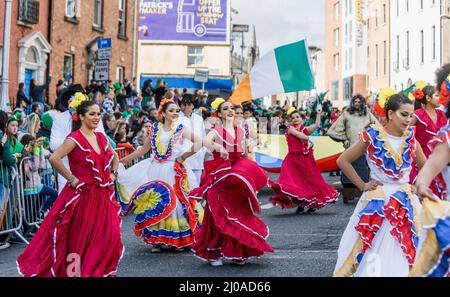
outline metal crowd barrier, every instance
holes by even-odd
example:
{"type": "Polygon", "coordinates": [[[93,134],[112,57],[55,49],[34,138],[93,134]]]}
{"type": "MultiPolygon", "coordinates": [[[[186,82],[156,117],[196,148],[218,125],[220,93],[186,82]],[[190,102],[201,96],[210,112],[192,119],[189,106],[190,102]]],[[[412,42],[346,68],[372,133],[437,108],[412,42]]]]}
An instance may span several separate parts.
{"type": "Polygon", "coordinates": [[[49,195],[40,194],[40,190],[43,185],[53,189],[57,192],[56,176],[54,170],[46,157],[43,165],[42,163],[38,168],[31,165],[32,161],[32,157],[27,157],[22,159],[19,166],[19,170],[21,196],[23,211],[23,224],[27,227],[33,226],[38,227],[43,221],[45,212],[43,208],[46,199],[50,209],[54,201],[52,203],[49,195]]]}
{"type": "Polygon", "coordinates": [[[0,160],[0,235],[4,236],[5,235],[15,234],[20,239],[28,245],[28,242],[22,235],[20,231],[22,227],[23,222],[22,194],[20,184],[19,169],[18,171],[17,165],[11,166],[7,166],[0,160]]]}

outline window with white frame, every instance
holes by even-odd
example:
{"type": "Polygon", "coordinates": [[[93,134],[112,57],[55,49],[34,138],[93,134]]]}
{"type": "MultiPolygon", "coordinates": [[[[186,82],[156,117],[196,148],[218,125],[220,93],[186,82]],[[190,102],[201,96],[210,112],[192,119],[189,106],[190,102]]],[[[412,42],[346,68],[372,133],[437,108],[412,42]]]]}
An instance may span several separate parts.
{"type": "Polygon", "coordinates": [[[127,12],[127,8],[126,10],[127,4],[127,0],[119,0],[119,36],[125,37],[126,35],[126,30],[127,12]]]}
{"type": "Polygon", "coordinates": [[[339,28],[338,28],[334,30],[334,44],[335,46],[339,46],[340,31],[339,28]]]}
{"type": "Polygon", "coordinates": [[[435,61],[436,59],[436,26],[432,26],[432,60],[435,61]]]}
{"type": "Polygon", "coordinates": [[[116,77],[116,81],[122,83],[124,82],[125,68],[126,67],[118,66],[117,68],[116,77]]]}
{"type": "Polygon", "coordinates": [[[335,21],[339,21],[339,3],[340,2],[334,4],[334,17],[335,21]]]}
{"type": "Polygon", "coordinates": [[[335,54],[333,57],[333,59],[334,71],[338,71],[339,69],[339,54],[335,54]]]}
{"type": "Polygon", "coordinates": [[[74,56],[71,54],[65,54],[64,56],[63,77],[66,84],[69,85],[73,83],[74,65],[74,56]]]}
{"type": "Polygon", "coordinates": [[[203,64],[203,48],[201,47],[188,47],[188,66],[192,66],[201,65],[203,64]]]}
{"type": "Polygon", "coordinates": [[[94,18],[93,25],[98,28],[102,28],[103,26],[103,0],[94,0],[94,18]]]}
{"type": "Polygon", "coordinates": [[[76,18],[77,14],[77,12],[78,0],[66,0],[66,16],[70,18],[76,18]]]}

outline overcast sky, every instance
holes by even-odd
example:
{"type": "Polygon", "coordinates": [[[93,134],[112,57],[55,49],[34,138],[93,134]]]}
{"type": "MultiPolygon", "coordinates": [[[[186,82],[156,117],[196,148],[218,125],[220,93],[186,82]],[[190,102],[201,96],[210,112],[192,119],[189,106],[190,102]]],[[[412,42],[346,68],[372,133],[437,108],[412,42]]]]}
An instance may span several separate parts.
{"type": "MultiPolygon", "coordinates": [[[[250,25],[250,33],[252,32],[252,26],[256,26],[256,32],[257,40],[262,56],[270,50],[281,45],[297,41],[305,37],[308,39],[308,44],[323,47],[324,41],[324,0],[231,0],[232,7],[237,10],[239,14],[232,14],[233,19],[232,24],[246,24],[250,25]]],[[[247,33],[246,44],[250,39],[251,35],[247,33]]],[[[239,37],[239,44],[242,42],[239,37]]]]}

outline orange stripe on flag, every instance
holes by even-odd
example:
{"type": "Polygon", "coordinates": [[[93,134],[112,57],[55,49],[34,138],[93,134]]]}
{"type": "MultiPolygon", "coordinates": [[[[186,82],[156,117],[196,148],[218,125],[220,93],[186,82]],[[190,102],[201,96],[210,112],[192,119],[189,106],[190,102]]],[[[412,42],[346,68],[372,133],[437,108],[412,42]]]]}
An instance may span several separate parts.
{"type": "Polygon", "coordinates": [[[244,79],[240,84],[233,94],[230,98],[231,103],[236,105],[247,101],[251,101],[252,99],[250,80],[250,79],[249,75],[246,75],[244,79]]]}

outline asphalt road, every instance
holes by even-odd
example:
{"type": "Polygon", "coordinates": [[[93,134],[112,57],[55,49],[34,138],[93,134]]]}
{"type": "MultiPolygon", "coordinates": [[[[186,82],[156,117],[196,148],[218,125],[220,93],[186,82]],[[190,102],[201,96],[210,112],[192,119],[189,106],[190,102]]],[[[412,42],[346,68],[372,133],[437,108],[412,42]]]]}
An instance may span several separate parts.
{"type": "MultiPolygon", "coordinates": [[[[328,277],[332,275],[337,257],[337,250],[341,236],[354,209],[356,202],[345,205],[340,197],[339,201],[334,205],[329,206],[313,214],[295,214],[295,209],[285,210],[269,205],[268,198],[274,193],[269,189],[264,189],[259,194],[263,209],[262,218],[270,228],[269,244],[275,249],[275,253],[269,253],[258,259],[249,260],[244,266],[239,266],[227,264],[221,267],[213,267],[198,259],[189,251],[182,252],[164,251],[159,254],[153,254],[147,246],[133,234],[133,216],[124,218],[122,228],[122,237],[126,250],[119,269],[119,276],[136,277],[328,277]]],[[[0,277],[11,277],[18,276],[16,265],[16,257],[25,249],[25,244],[15,243],[8,249],[0,251],[0,277]]],[[[323,174],[330,184],[339,189],[340,185],[339,178],[323,174]]],[[[272,180],[276,180],[277,176],[271,175],[272,180]]]]}

